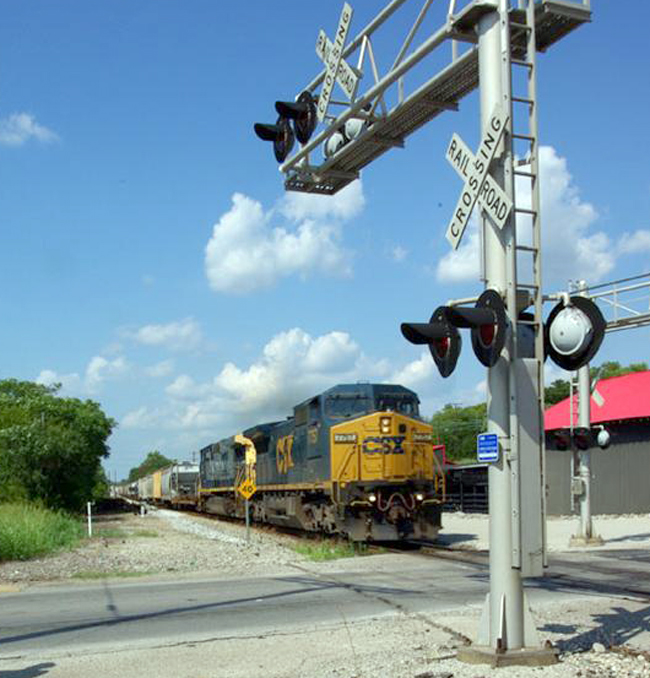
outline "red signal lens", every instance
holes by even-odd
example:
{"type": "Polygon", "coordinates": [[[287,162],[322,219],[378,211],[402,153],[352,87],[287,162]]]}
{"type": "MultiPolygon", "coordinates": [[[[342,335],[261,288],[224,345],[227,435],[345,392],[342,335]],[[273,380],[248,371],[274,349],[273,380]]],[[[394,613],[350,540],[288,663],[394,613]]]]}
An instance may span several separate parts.
{"type": "Polygon", "coordinates": [[[487,347],[491,346],[494,341],[497,329],[497,325],[491,324],[489,325],[481,325],[479,329],[479,335],[481,342],[483,346],[487,347]]]}
{"type": "Polygon", "coordinates": [[[436,339],[433,343],[433,345],[437,354],[439,358],[443,358],[449,353],[450,345],[450,339],[447,337],[442,337],[444,338],[436,339]]]}

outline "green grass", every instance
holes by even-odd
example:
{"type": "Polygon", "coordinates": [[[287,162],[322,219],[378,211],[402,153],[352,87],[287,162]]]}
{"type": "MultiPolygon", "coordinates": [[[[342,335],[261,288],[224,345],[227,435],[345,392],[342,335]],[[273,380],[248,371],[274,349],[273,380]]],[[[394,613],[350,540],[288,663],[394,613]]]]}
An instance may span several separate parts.
{"type": "Polygon", "coordinates": [[[53,511],[25,503],[2,503],[0,507],[0,562],[14,560],[26,560],[73,547],[79,543],[84,533],[84,526],[79,520],[61,512],[53,511]]]}
{"type": "Polygon", "coordinates": [[[293,547],[295,551],[305,556],[310,560],[318,562],[353,557],[366,554],[367,550],[367,545],[362,543],[356,544],[352,542],[343,541],[339,541],[319,540],[321,541],[308,541],[302,542],[293,547]]]}

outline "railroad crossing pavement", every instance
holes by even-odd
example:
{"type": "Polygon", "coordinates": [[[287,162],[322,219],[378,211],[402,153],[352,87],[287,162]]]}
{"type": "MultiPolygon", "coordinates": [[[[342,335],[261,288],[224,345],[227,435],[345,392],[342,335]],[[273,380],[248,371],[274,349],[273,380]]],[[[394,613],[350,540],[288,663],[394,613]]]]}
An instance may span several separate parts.
{"type": "MultiPolygon", "coordinates": [[[[429,671],[439,671],[465,637],[475,639],[480,611],[488,585],[487,553],[475,549],[487,546],[487,516],[444,515],[444,559],[413,552],[394,553],[286,568],[272,577],[228,579],[221,576],[152,577],[126,583],[115,579],[92,584],[35,586],[18,593],[0,589],[0,678],[84,678],[95,675],[105,678],[249,678],[263,675],[267,678],[313,675],[328,678],[385,675],[408,678],[429,671]]],[[[540,635],[563,650],[587,649],[595,642],[650,651],[650,522],[647,515],[618,518],[595,518],[595,523],[606,544],[601,548],[581,549],[568,546],[576,519],[549,519],[550,566],[545,578],[526,580],[526,589],[540,635]]],[[[550,668],[530,676],[564,676],[550,668]]],[[[457,665],[452,667],[455,676],[486,675],[463,672],[457,665]]]]}
{"type": "MultiPolygon", "coordinates": [[[[19,593],[0,595],[0,677],[5,678],[45,675],[49,678],[86,678],[95,674],[104,678],[177,678],[323,676],[413,676],[436,667],[435,662],[452,655],[465,636],[474,639],[481,607],[489,583],[485,563],[435,558],[408,551],[289,568],[277,576],[243,579],[195,578],[152,580],[125,583],[114,579],[91,585],[34,587],[19,593]]],[[[528,595],[541,635],[564,649],[622,642],[639,649],[650,650],[650,550],[557,554],[546,578],[527,581],[528,595]],[[634,593],[624,589],[629,583],[636,587],[634,593]]]]}
{"type": "MultiPolygon", "coordinates": [[[[586,550],[598,551],[611,550],[650,549],[650,514],[645,515],[611,516],[593,516],[594,533],[603,538],[603,545],[583,547],[570,544],[571,538],[579,529],[579,516],[547,517],[547,548],[549,552],[582,552],[586,550]]],[[[442,543],[456,549],[489,550],[489,515],[483,514],[444,513],[442,519],[443,529],[438,540],[442,543]]]]}

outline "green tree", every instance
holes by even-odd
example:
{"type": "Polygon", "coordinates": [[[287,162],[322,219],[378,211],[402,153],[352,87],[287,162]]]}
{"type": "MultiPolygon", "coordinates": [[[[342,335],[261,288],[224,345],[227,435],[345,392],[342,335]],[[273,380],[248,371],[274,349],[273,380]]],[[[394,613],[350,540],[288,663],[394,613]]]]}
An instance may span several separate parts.
{"type": "Polygon", "coordinates": [[[590,373],[592,380],[599,379],[605,379],[620,376],[636,372],[645,371],[649,370],[647,362],[632,363],[626,367],[620,365],[620,363],[616,361],[608,361],[603,363],[600,367],[591,368],[590,373]]]}
{"type": "Polygon", "coordinates": [[[170,465],[174,463],[174,460],[167,458],[158,451],[155,450],[148,453],[148,454],[144,461],[138,466],[131,469],[128,476],[128,481],[132,482],[152,473],[155,471],[170,465]]]}
{"type": "Polygon", "coordinates": [[[550,385],[545,387],[544,394],[545,404],[547,407],[555,404],[570,396],[570,383],[568,380],[556,379],[550,385]]]}
{"type": "Polygon", "coordinates": [[[110,485],[110,481],[102,465],[100,465],[97,470],[94,484],[92,494],[93,501],[95,501],[109,496],[110,485]]]}
{"type": "Polygon", "coordinates": [[[466,460],[476,460],[476,438],[478,434],[486,431],[487,423],[485,402],[480,404],[466,407],[450,404],[445,405],[443,409],[433,414],[431,422],[433,427],[434,439],[445,445],[447,459],[455,461],[466,460]]]}
{"type": "Polygon", "coordinates": [[[109,455],[108,439],[117,422],[106,416],[95,401],[58,397],[59,385],[48,386],[12,379],[0,380],[0,492],[10,495],[21,493],[29,500],[39,500],[49,507],[70,510],[78,510],[91,499],[102,459],[109,455]]]}

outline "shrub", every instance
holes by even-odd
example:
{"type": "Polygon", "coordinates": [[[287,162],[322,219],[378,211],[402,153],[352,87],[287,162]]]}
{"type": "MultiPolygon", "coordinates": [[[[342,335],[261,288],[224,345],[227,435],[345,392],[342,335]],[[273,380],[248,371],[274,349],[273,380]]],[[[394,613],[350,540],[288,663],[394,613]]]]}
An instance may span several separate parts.
{"type": "Polygon", "coordinates": [[[11,560],[25,560],[72,547],[83,537],[84,529],[83,524],[78,520],[62,512],[49,510],[32,504],[22,503],[2,503],[0,507],[0,562],[11,560]]]}

